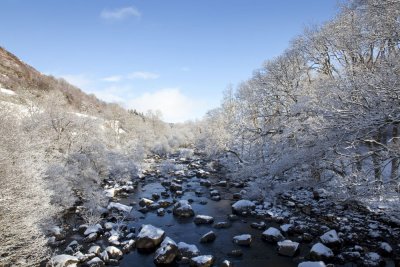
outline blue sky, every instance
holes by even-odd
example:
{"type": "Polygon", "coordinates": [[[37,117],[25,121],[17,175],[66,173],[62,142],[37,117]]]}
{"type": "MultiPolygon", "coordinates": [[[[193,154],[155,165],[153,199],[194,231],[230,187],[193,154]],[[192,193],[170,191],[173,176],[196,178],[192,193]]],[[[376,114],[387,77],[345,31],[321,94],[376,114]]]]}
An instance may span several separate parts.
{"type": "Polygon", "coordinates": [[[250,77],[253,70],[260,67],[263,61],[274,58],[287,48],[290,40],[301,32],[305,26],[321,23],[333,17],[337,10],[337,0],[167,0],[0,0],[0,26],[1,45],[41,72],[64,78],[89,93],[93,93],[105,101],[121,103],[125,107],[145,111],[150,109],[162,111],[164,120],[171,122],[200,118],[206,111],[219,105],[223,90],[230,84],[236,85],[250,77]]]}

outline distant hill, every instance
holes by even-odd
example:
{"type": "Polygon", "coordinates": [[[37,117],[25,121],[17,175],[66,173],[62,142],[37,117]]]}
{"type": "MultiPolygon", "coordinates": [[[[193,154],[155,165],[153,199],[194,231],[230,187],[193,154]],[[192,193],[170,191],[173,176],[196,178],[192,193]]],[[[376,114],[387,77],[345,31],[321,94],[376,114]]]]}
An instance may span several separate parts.
{"type": "Polygon", "coordinates": [[[17,93],[24,90],[28,90],[38,97],[52,90],[58,90],[64,95],[69,105],[75,110],[81,112],[86,112],[90,110],[90,113],[101,113],[107,105],[106,103],[100,100],[93,95],[88,95],[81,90],[62,79],[58,79],[52,76],[44,75],[32,67],[22,61],[16,56],[0,46],[0,88],[3,88],[11,90],[17,93]]]}

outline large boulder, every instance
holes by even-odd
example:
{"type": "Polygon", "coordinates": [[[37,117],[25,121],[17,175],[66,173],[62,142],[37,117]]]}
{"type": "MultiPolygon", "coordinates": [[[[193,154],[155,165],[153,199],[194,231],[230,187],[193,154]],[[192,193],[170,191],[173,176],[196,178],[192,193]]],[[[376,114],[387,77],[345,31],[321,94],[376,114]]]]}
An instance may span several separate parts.
{"type": "Polygon", "coordinates": [[[291,257],[295,255],[298,250],[299,244],[298,242],[294,242],[290,240],[283,240],[285,241],[278,242],[278,253],[284,256],[288,256],[291,257]]]}
{"type": "Polygon", "coordinates": [[[172,263],[178,253],[178,247],[176,243],[171,238],[167,237],[166,237],[160,246],[155,253],[154,262],[157,265],[163,265],[172,263]]]}
{"type": "Polygon", "coordinates": [[[270,227],[262,233],[262,239],[263,239],[268,242],[275,243],[279,241],[282,241],[284,238],[280,231],[276,228],[272,227],[270,227]]]}
{"type": "Polygon", "coordinates": [[[77,263],[79,263],[79,259],[76,257],[70,255],[66,255],[65,254],[61,255],[58,255],[51,258],[49,262],[47,262],[46,267],[73,267],[77,266],[77,263]]]}
{"type": "Polygon", "coordinates": [[[190,262],[190,266],[193,267],[208,267],[212,266],[215,260],[215,258],[211,255],[201,255],[203,256],[198,256],[191,258],[190,262]]]}
{"type": "Polygon", "coordinates": [[[178,217],[183,217],[185,218],[194,216],[194,212],[191,206],[187,200],[181,200],[174,204],[173,210],[173,214],[178,217]]]}
{"type": "Polygon", "coordinates": [[[256,206],[252,201],[248,200],[239,200],[232,205],[232,210],[234,214],[238,214],[240,215],[244,213],[250,212],[254,210],[255,210],[256,206]]]}
{"type": "Polygon", "coordinates": [[[165,232],[161,229],[153,226],[151,225],[143,225],[139,233],[136,238],[136,247],[139,249],[152,249],[158,246],[163,240],[165,236],[165,232]]]}

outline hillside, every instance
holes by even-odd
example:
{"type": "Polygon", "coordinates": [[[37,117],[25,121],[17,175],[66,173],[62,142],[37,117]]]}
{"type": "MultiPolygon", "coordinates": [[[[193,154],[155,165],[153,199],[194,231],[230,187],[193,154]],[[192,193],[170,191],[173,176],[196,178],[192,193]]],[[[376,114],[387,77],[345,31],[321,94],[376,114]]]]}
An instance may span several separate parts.
{"type": "Polygon", "coordinates": [[[93,95],[88,95],[81,90],[62,79],[58,79],[52,76],[44,75],[31,66],[30,66],[22,61],[16,56],[0,46],[0,87],[8,89],[18,93],[27,90],[38,97],[42,96],[51,92],[58,92],[62,93],[70,106],[70,107],[79,112],[85,112],[93,114],[101,113],[107,104],[97,98],[93,95]]]}

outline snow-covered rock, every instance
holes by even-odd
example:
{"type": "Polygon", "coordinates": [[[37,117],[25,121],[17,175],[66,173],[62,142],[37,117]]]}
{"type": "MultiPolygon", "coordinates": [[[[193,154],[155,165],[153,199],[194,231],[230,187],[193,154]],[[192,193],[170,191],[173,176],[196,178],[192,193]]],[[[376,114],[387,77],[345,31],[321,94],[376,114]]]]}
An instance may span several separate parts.
{"type": "Polygon", "coordinates": [[[178,253],[178,247],[176,243],[171,238],[167,237],[163,240],[163,241],[160,246],[161,247],[157,249],[155,253],[154,262],[156,264],[169,264],[174,260],[178,253]]]}
{"type": "Polygon", "coordinates": [[[212,224],[214,222],[214,218],[210,216],[204,215],[196,215],[194,219],[194,223],[198,225],[203,224],[212,224]]]}
{"type": "Polygon", "coordinates": [[[216,238],[216,234],[212,231],[210,231],[208,232],[201,237],[200,242],[203,243],[208,243],[213,242],[216,238]]]}
{"type": "Polygon", "coordinates": [[[233,213],[239,214],[239,215],[243,213],[244,212],[249,212],[255,209],[256,207],[256,206],[252,201],[248,200],[240,200],[236,202],[235,202],[232,206],[233,213]]]}
{"type": "Polygon", "coordinates": [[[88,251],[89,254],[92,254],[99,255],[101,251],[101,247],[97,245],[93,245],[95,246],[91,246],[88,251]]]}
{"type": "Polygon", "coordinates": [[[148,206],[147,207],[153,204],[154,202],[153,200],[145,198],[141,198],[140,202],[139,200],[139,205],[142,207],[148,206]]]}
{"type": "Polygon", "coordinates": [[[276,228],[272,227],[270,227],[262,233],[262,237],[265,241],[274,243],[280,241],[282,241],[284,238],[280,231],[276,228]]]}
{"type": "Polygon", "coordinates": [[[63,255],[58,255],[51,258],[49,262],[48,262],[46,266],[49,267],[73,267],[77,266],[77,263],[79,263],[79,259],[77,257],[69,255],[61,254],[63,255]]]}
{"type": "Polygon", "coordinates": [[[321,242],[325,245],[330,246],[336,246],[340,245],[341,241],[337,234],[336,230],[331,230],[320,236],[320,238],[321,242]]]}
{"type": "Polygon", "coordinates": [[[208,267],[212,266],[215,260],[215,258],[211,255],[201,255],[203,256],[198,256],[191,258],[190,262],[190,266],[193,267],[208,267]]]}
{"type": "Polygon", "coordinates": [[[85,237],[83,241],[86,243],[90,243],[95,241],[98,237],[98,234],[96,233],[92,233],[90,234],[86,237],[85,237]]]}
{"type": "Polygon", "coordinates": [[[233,242],[238,245],[245,246],[250,246],[252,241],[252,236],[249,234],[241,234],[243,235],[238,235],[233,237],[233,242]]]}
{"type": "Polygon", "coordinates": [[[194,212],[191,206],[187,200],[181,200],[176,203],[175,204],[173,208],[173,213],[175,216],[182,217],[190,217],[194,216],[194,212]]]}
{"type": "Polygon", "coordinates": [[[308,262],[303,262],[298,265],[298,267],[326,267],[325,263],[321,261],[306,261],[308,262]]]}
{"type": "Polygon", "coordinates": [[[127,240],[124,241],[120,243],[123,247],[122,246],[122,251],[123,253],[127,253],[133,249],[136,243],[135,244],[135,240],[131,239],[127,240]]]}
{"type": "Polygon", "coordinates": [[[107,197],[111,198],[115,197],[115,196],[117,192],[118,191],[114,188],[112,188],[104,190],[104,192],[106,196],[107,197]]]}
{"type": "Polygon", "coordinates": [[[56,241],[59,241],[64,239],[65,237],[65,235],[60,227],[56,226],[50,229],[50,233],[54,236],[56,241]]]}
{"type": "Polygon", "coordinates": [[[102,226],[99,224],[95,224],[97,225],[92,225],[88,226],[84,232],[84,235],[87,236],[93,233],[101,233],[103,230],[102,226]]]}
{"type": "Polygon", "coordinates": [[[195,245],[184,243],[186,242],[180,242],[176,245],[178,245],[178,248],[180,256],[190,258],[194,257],[199,255],[200,253],[199,249],[195,245]]]}
{"type": "Polygon", "coordinates": [[[310,253],[310,257],[315,260],[325,260],[333,257],[334,255],[333,251],[322,243],[317,243],[311,248],[310,253]]]}
{"type": "Polygon", "coordinates": [[[122,251],[116,247],[114,246],[108,246],[105,250],[107,253],[109,257],[109,258],[114,259],[118,259],[122,257],[123,255],[122,251]]]}
{"type": "Polygon", "coordinates": [[[278,245],[278,253],[282,255],[291,257],[295,255],[298,250],[299,244],[298,242],[294,242],[290,240],[285,240],[277,243],[278,245]]]}
{"type": "Polygon", "coordinates": [[[161,229],[153,226],[151,225],[143,225],[139,233],[136,238],[136,247],[140,249],[151,249],[157,247],[163,240],[165,236],[165,232],[161,229]]]}
{"type": "Polygon", "coordinates": [[[265,230],[266,226],[266,223],[262,221],[262,222],[259,223],[255,222],[251,223],[251,225],[250,226],[255,229],[264,230],[265,230]]]}
{"type": "Polygon", "coordinates": [[[129,213],[132,209],[132,207],[130,206],[125,205],[120,203],[112,202],[110,202],[107,208],[109,210],[115,209],[122,212],[126,212],[129,213]]]}
{"type": "Polygon", "coordinates": [[[392,247],[386,242],[382,242],[379,247],[381,252],[386,255],[390,255],[393,251],[392,247]]]}
{"type": "Polygon", "coordinates": [[[363,265],[366,266],[370,267],[381,266],[381,265],[383,261],[381,256],[377,253],[373,252],[368,252],[370,253],[366,253],[366,254],[363,258],[363,265]]]}
{"type": "Polygon", "coordinates": [[[220,267],[233,267],[233,265],[230,261],[226,260],[225,260],[221,263],[220,267]]]}
{"type": "Polygon", "coordinates": [[[92,267],[104,267],[105,265],[105,264],[100,258],[96,257],[94,257],[94,258],[87,262],[86,261],[87,266],[92,267]]]}
{"type": "Polygon", "coordinates": [[[284,224],[280,226],[281,231],[285,233],[287,233],[293,229],[294,225],[292,224],[284,224]]]}

